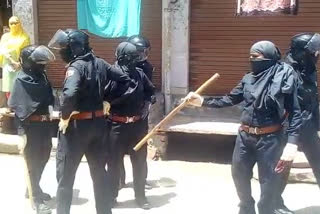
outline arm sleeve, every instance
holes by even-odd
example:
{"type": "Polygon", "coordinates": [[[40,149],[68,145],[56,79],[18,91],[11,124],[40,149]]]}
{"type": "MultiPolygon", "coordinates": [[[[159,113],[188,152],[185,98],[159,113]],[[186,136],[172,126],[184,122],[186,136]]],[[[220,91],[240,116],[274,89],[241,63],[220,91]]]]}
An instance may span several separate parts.
{"type": "Polygon", "coordinates": [[[285,110],[288,114],[288,126],[287,130],[288,136],[288,143],[297,144],[298,144],[299,131],[302,123],[301,112],[298,99],[296,83],[294,86],[292,90],[292,93],[285,94],[284,105],[285,110]]]}
{"type": "Polygon", "coordinates": [[[72,67],[69,67],[67,71],[66,78],[64,83],[62,95],[61,100],[61,107],[62,119],[67,119],[74,110],[78,110],[76,105],[78,97],[81,81],[81,76],[80,72],[76,69],[72,67]]]}
{"type": "Polygon", "coordinates": [[[145,100],[152,103],[153,102],[154,104],[152,97],[154,96],[155,92],[155,87],[146,75],[145,73],[141,73],[143,74],[143,80],[145,96],[145,100]]]}
{"type": "Polygon", "coordinates": [[[203,102],[203,106],[214,108],[219,108],[231,106],[235,105],[243,101],[244,100],[243,95],[243,83],[242,81],[234,88],[233,88],[229,94],[225,96],[217,98],[205,98],[203,102]]]}
{"type": "Polygon", "coordinates": [[[114,66],[112,66],[108,64],[107,65],[107,76],[109,80],[117,81],[118,82],[126,83],[131,81],[130,77],[124,72],[121,69],[114,66]]]}

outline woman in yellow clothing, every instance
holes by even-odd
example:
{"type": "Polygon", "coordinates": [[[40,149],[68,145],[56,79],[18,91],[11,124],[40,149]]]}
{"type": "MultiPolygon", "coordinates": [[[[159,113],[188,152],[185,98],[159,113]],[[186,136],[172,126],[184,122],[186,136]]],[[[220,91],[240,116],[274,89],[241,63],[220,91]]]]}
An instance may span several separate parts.
{"type": "Polygon", "coordinates": [[[12,16],[9,21],[10,32],[4,34],[0,41],[0,65],[3,69],[2,84],[2,91],[7,92],[7,99],[12,89],[17,73],[21,70],[21,68],[19,60],[20,52],[26,46],[30,45],[30,39],[23,29],[20,21],[18,17],[12,16]]]}

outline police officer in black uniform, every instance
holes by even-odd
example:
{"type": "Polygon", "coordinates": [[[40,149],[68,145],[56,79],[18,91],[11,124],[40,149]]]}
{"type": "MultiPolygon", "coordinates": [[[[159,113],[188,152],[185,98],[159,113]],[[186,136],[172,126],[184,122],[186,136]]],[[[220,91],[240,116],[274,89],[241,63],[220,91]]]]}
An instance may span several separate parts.
{"type": "Polygon", "coordinates": [[[32,193],[34,205],[38,214],[47,214],[51,213],[51,209],[43,202],[46,200],[50,200],[51,198],[49,194],[43,192],[39,184],[43,170],[49,159],[52,146],[51,138],[52,136],[52,128],[50,120],[51,118],[49,112],[52,112],[54,101],[51,85],[45,72],[45,64],[46,64],[54,59],[54,55],[49,49],[44,46],[38,46],[32,45],[24,48],[21,52],[20,58],[22,69],[22,71],[18,73],[11,95],[8,101],[8,105],[15,113],[15,118],[18,125],[18,134],[26,137],[26,144],[24,150],[24,156],[28,170],[28,180],[30,178],[31,190],[25,194],[29,197],[29,192],[32,193]]]}
{"type": "Polygon", "coordinates": [[[279,183],[280,178],[274,170],[279,162],[287,163],[294,152],[298,141],[298,129],[301,123],[300,110],[297,99],[295,78],[293,69],[289,65],[279,62],[280,58],[280,53],[274,44],[268,41],[261,41],[252,46],[250,52],[251,72],[247,73],[240,82],[228,95],[218,98],[203,98],[192,92],[187,97],[190,104],[197,106],[202,106],[217,108],[232,106],[244,101],[244,108],[241,117],[241,123],[233,155],[232,166],[232,175],[240,201],[240,209],[239,214],[255,214],[255,202],[251,195],[251,186],[250,181],[252,177],[252,170],[255,163],[258,163],[259,176],[259,180],[261,187],[261,196],[258,204],[259,214],[269,214],[273,213],[275,208],[274,199],[275,190],[279,183]],[[283,147],[281,123],[286,110],[289,114],[288,142],[282,154],[283,147]]]}
{"type": "Polygon", "coordinates": [[[57,178],[58,182],[57,199],[57,214],[69,214],[72,198],[72,193],[73,185],[77,169],[83,155],[85,155],[88,162],[93,183],[97,214],[104,214],[111,213],[111,198],[107,188],[107,175],[105,170],[107,146],[104,138],[106,134],[105,122],[103,110],[103,104],[104,88],[110,79],[124,83],[130,82],[129,76],[118,70],[113,68],[103,60],[94,55],[89,46],[89,36],[82,31],[69,29],[64,31],[59,30],[49,43],[49,47],[59,49],[62,59],[68,63],[61,101],[61,118],[59,126],[57,156],[57,178]]]}
{"type": "Polygon", "coordinates": [[[149,110],[149,103],[151,103],[151,98],[154,94],[154,86],[143,72],[142,70],[136,67],[137,64],[141,59],[136,47],[132,43],[124,42],[117,47],[116,54],[117,59],[116,66],[120,68],[132,78],[132,82],[129,89],[123,88],[123,84],[117,84],[113,82],[107,87],[106,96],[106,100],[111,104],[111,108],[109,118],[110,133],[111,153],[112,157],[110,166],[110,170],[108,170],[109,176],[112,180],[113,197],[115,201],[118,195],[118,190],[120,175],[120,166],[123,161],[124,154],[128,153],[132,162],[133,174],[133,182],[135,194],[135,198],[138,206],[144,209],[149,209],[150,207],[145,195],[145,188],[147,169],[147,164],[146,160],[147,152],[147,146],[145,146],[136,152],[133,149],[136,143],[144,137],[147,133],[144,121],[148,114],[149,110]]]}
{"type": "MultiPolygon", "coordinates": [[[[302,114],[302,122],[301,131],[299,139],[299,149],[304,152],[311,166],[319,187],[320,187],[320,140],[317,133],[319,129],[319,107],[317,83],[317,70],[316,65],[319,57],[320,45],[320,35],[316,33],[302,33],[293,37],[291,41],[290,49],[284,60],[284,61],[292,66],[296,72],[298,77],[298,98],[302,114]]],[[[279,204],[276,214],[289,214],[293,213],[284,205],[282,197],[278,200],[279,204]]],[[[283,171],[284,181],[281,190],[281,195],[285,188],[290,171],[290,166],[288,169],[283,171]]]]}
{"type": "MultiPolygon", "coordinates": [[[[150,41],[146,38],[140,35],[135,35],[130,37],[129,37],[127,41],[132,44],[136,46],[138,52],[139,52],[141,60],[138,62],[136,66],[141,69],[146,75],[152,83],[152,76],[154,69],[152,65],[148,60],[149,52],[150,54],[151,46],[150,41]]],[[[120,168],[120,189],[126,185],[125,178],[126,180],[126,175],[125,171],[124,162],[122,162],[120,168]]],[[[144,121],[147,130],[148,132],[148,117],[146,117],[144,121]]],[[[146,189],[151,189],[152,185],[147,182],[149,181],[146,181],[146,189]]],[[[155,98],[156,97],[151,98],[154,100],[155,98]]]]}

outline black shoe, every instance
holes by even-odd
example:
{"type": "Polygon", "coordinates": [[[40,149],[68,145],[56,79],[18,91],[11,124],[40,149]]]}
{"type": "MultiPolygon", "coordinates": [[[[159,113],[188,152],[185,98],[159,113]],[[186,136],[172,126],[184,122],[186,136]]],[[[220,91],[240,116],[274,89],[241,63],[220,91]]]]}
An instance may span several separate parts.
{"type": "Polygon", "coordinates": [[[151,209],[151,206],[149,202],[148,202],[146,198],[136,198],[136,202],[139,207],[145,210],[147,210],[151,209]]]}
{"type": "MultiPolygon", "coordinates": [[[[40,196],[41,199],[45,201],[50,201],[52,199],[50,195],[47,193],[42,192],[40,196]]],[[[29,199],[29,193],[30,192],[26,191],[25,196],[25,198],[29,199]]]]}
{"type": "Polygon", "coordinates": [[[274,213],[277,214],[294,214],[294,212],[289,209],[284,205],[282,205],[282,206],[276,209],[274,213]]]}
{"type": "Polygon", "coordinates": [[[36,209],[36,213],[39,214],[50,214],[52,213],[51,208],[47,205],[43,203],[36,203],[35,205],[36,209]]]}

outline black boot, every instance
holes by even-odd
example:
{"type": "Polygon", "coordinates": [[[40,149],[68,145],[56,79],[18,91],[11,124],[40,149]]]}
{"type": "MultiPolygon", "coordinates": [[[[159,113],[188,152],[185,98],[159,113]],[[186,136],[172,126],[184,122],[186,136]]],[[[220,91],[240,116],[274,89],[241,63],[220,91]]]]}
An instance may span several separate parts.
{"type": "Polygon", "coordinates": [[[147,210],[151,209],[151,205],[150,204],[146,198],[147,197],[142,197],[140,198],[141,197],[135,199],[138,206],[143,209],[146,210],[147,210]]]}

